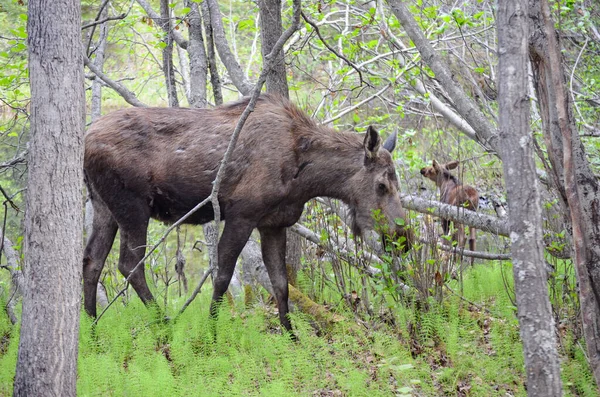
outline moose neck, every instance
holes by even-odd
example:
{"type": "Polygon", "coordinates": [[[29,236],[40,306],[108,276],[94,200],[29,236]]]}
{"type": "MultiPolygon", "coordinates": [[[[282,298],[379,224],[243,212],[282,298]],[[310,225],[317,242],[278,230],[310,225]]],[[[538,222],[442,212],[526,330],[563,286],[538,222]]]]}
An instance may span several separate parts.
{"type": "Polygon", "coordinates": [[[364,166],[364,150],[361,144],[356,140],[357,136],[349,137],[354,139],[344,140],[342,136],[335,139],[321,139],[311,143],[311,147],[301,153],[299,157],[301,166],[298,176],[298,180],[308,199],[320,196],[324,196],[339,199],[350,205],[355,204],[355,195],[352,188],[354,184],[359,183],[357,176],[364,166]]]}
{"type": "Polygon", "coordinates": [[[449,197],[450,192],[460,185],[460,182],[458,178],[452,175],[448,175],[448,176],[438,183],[440,191],[440,201],[448,203],[449,201],[449,197]]]}

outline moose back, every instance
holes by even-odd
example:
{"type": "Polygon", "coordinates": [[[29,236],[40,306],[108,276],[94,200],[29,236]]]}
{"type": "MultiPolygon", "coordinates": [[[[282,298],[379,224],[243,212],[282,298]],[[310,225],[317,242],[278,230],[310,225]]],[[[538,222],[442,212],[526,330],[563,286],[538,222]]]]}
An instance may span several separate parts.
{"type": "MultiPolygon", "coordinates": [[[[218,272],[214,281],[213,304],[220,300],[228,287],[239,255],[254,228],[259,229],[263,257],[276,297],[281,323],[287,330],[291,328],[288,318],[288,288],[285,264],[286,237],[285,230],[300,218],[305,203],[316,195],[340,199],[348,205],[354,215],[353,225],[355,233],[360,234],[363,229],[383,228],[409,246],[410,232],[396,220],[405,216],[398,195],[398,181],[390,152],[395,146],[395,134],[383,144],[377,131],[370,126],[364,138],[355,133],[339,132],[318,124],[286,99],[264,94],[258,100],[254,111],[247,120],[225,171],[218,198],[225,224],[219,242],[218,272]],[[379,210],[385,222],[376,226],[373,218],[373,210],[379,210]]],[[[119,270],[125,276],[130,276],[130,283],[145,304],[153,303],[153,296],[147,285],[142,265],[130,274],[144,256],[149,218],[172,224],[210,194],[217,171],[239,117],[248,103],[248,98],[212,109],[156,108],[131,108],[113,112],[93,123],[85,137],[85,177],[94,209],[93,228],[85,250],[83,264],[85,310],[92,316],[96,316],[96,286],[117,231],[120,230],[119,270]]],[[[209,203],[187,219],[187,223],[200,224],[212,221],[214,213],[209,203]]]]}

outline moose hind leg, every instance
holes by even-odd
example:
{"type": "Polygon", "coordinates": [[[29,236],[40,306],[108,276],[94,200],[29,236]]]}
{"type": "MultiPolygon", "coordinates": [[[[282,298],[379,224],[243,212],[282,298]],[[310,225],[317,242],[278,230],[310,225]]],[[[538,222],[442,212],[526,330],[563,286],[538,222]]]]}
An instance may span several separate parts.
{"type": "Polygon", "coordinates": [[[107,207],[99,201],[94,201],[94,214],[93,218],[92,229],[85,248],[83,261],[84,307],[89,316],[96,317],[96,294],[98,282],[107,257],[112,247],[118,227],[116,222],[107,207]]]}
{"type": "Polygon", "coordinates": [[[121,236],[121,242],[119,262],[119,270],[123,276],[127,278],[140,298],[146,306],[154,302],[154,298],[146,282],[144,271],[144,263],[140,263],[144,256],[146,251],[146,239],[149,217],[140,213],[132,213],[126,225],[120,224],[121,236]]]}
{"type": "Polygon", "coordinates": [[[288,302],[289,290],[287,272],[285,261],[286,247],[286,230],[283,228],[259,228],[261,239],[261,244],[263,259],[269,275],[277,303],[281,325],[287,330],[291,332],[291,324],[288,315],[289,311],[288,302]]]}

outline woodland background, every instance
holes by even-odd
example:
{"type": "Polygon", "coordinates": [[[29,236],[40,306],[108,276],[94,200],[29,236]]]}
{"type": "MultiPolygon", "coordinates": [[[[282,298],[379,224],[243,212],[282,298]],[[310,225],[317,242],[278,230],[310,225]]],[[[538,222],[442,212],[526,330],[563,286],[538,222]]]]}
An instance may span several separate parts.
{"type": "MultiPolygon", "coordinates": [[[[86,125],[112,110],[130,106],[173,106],[210,107],[251,94],[265,64],[264,57],[296,16],[300,20],[266,80],[266,90],[288,93],[290,99],[322,123],[359,133],[374,124],[385,136],[398,132],[396,159],[403,200],[419,242],[404,258],[394,258],[369,240],[355,241],[346,225],[343,205],[323,198],[307,204],[302,222],[290,229],[288,260],[292,282],[293,324],[300,341],[293,342],[280,331],[256,239],[248,243],[240,261],[227,305],[217,319],[215,340],[208,319],[210,279],[210,228],[183,226],[165,237],[166,225],[151,223],[148,244],[162,243],[146,262],[146,275],[166,314],[178,320],[167,324],[155,321],[117,270],[118,250],[110,254],[99,287],[104,307],[115,301],[95,324],[83,314],[61,326],[74,330],[77,377],[71,380],[80,395],[486,395],[596,395],[600,372],[600,306],[595,286],[600,284],[600,139],[600,62],[599,4],[591,0],[498,2],[482,1],[303,1],[298,16],[291,1],[81,1],[81,14],[70,15],[83,43],[63,35],[64,44],[78,53],[68,58],[84,64],[86,125]],[[438,205],[436,187],[418,172],[433,161],[460,161],[457,177],[478,189],[482,202],[477,215],[438,205]],[[437,216],[442,212],[478,229],[476,260],[472,267],[445,251],[437,216]],[[511,74],[512,44],[519,44],[526,63],[519,85],[511,74]],[[512,119],[507,101],[523,104],[521,124],[512,119]],[[521,35],[509,30],[521,26],[521,35]]],[[[52,295],[75,265],[55,259],[47,252],[28,266],[24,236],[30,232],[23,210],[35,211],[31,195],[37,183],[48,190],[37,199],[41,204],[60,187],[56,180],[31,178],[32,164],[45,164],[36,145],[32,144],[34,91],[28,63],[41,44],[28,35],[27,23],[41,14],[31,1],[5,0],[0,6],[0,181],[4,207],[0,289],[0,395],[9,395],[28,379],[19,375],[19,341],[37,339],[26,332],[53,321],[41,315],[29,317],[21,301],[37,291],[47,292],[46,301],[61,302],[52,295]]],[[[81,245],[85,234],[67,217],[50,232],[62,246],[81,245]]],[[[73,197],[83,203],[81,177],[75,180],[73,197]]],[[[42,64],[54,56],[40,50],[42,64]]],[[[71,255],[78,268],[81,258],[71,255]]]]}

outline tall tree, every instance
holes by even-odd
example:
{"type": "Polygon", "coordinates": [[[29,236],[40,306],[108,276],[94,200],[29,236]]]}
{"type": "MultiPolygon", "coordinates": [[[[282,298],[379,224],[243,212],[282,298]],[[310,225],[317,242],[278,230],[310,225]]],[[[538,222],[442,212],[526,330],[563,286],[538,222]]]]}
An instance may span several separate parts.
{"type": "Polygon", "coordinates": [[[510,209],[509,217],[515,293],[527,375],[528,396],[561,396],[560,369],[551,306],[547,293],[540,195],[533,153],[533,139],[530,129],[530,103],[528,99],[528,35],[527,0],[499,0],[497,19],[499,66],[498,96],[499,114],[499,138],[497,147],[503,162],[505,181],[510,209]]]}
{"type": "Polygon", "coordinates": [[[600,223],[599,219],[600,197],[600,185],[592,170],[575,124],[572,108],[571,96],[567,94],[566,79],[558,35],[555,29],[547,1],[537,1],[529,0],[529,14],[532,27],[530,38],[531,58],[534,75],[534,83],[539,102],[548,157],[553,167],[554,180],[563,200],[568,208],[565,212],[570,218],[574,255],[581,307],[581,318],[589,359],[596,381],[600,386],[600,223]]]}
{"type": "Polygon", "coordinates": [[[50,5],[45,0],[30,0],[28,12],[28,28],[29,72],[31,88],[31,135],[29,157],[28,191],[26,205],[24,250],[25,254],[24,273],[25,285],[21,331],[14,388],[14,396],[39,396],[46,395],[75,396],[81,284],[81,276],[83,209],[82,192],[83,177],[82,172],[83,149],[82,142],[85,110],[84,103],[82,49],[80,41],[80,2],[75,0],[56,0],[50,5]]]}

